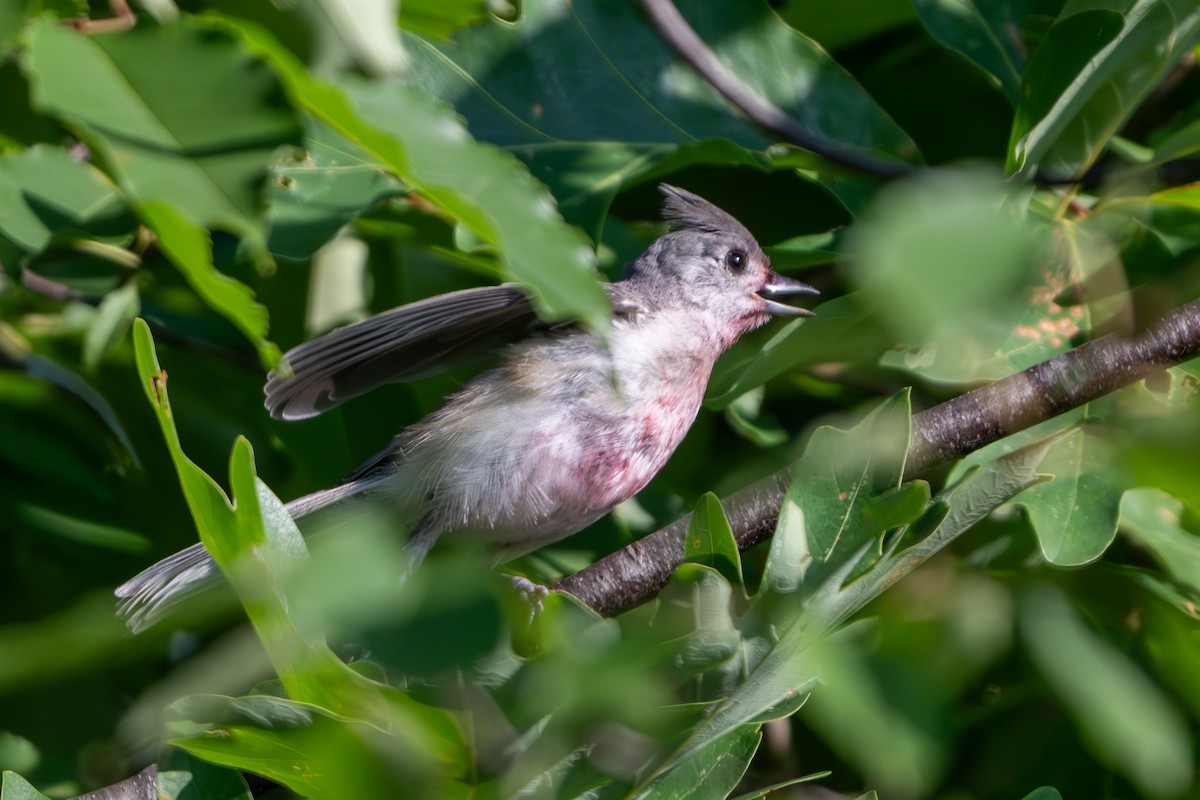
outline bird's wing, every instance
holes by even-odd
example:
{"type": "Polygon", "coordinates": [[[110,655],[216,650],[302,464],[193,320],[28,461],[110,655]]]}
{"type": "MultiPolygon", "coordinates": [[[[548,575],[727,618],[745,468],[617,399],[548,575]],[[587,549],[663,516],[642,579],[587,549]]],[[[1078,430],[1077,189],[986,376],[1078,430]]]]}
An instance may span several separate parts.
{"type": "Polygon", "coordinates": [[[456,291],[408,304],[334,331],[293,348],[284,356],[288,367],[272,371],[265,387],[265,404],[273,417],[288,420],[307,419],[385,383],[411,381],[479,360],[500,345],[519,338],[538,322],[529,296],[515,283],[456,291]]]}

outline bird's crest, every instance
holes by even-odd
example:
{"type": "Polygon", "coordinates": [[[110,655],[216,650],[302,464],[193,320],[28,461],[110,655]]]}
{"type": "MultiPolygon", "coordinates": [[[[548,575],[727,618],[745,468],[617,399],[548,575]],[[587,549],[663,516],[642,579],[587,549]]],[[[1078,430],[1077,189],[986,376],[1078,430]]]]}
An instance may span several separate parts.
{"type": "Polygon", "coordinates": [[[662,216],[669,224],[672,230],[694,230],[711,233],[725,233],[737,235],[753,240],[753,236],[736,218],[694,193],[663,183],[659,187],[666,200],[662,216]]]}

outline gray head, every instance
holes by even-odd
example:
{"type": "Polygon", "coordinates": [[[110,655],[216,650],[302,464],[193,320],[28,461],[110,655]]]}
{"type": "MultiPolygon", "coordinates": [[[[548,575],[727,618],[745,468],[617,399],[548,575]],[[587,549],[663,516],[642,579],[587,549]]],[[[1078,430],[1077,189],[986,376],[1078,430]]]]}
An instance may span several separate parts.
{"type": "Polygon", "coordinates": [[[667,199],[663,214],[672,230],[659,239],[628,267],[626,278],[648,294],[660,306],[686,306],[711,317],[711,324],[719,326],[726,344],[766,321],[770,315],[807,316],[812,312],[773,301],[772,297],[799,294],[816,294],[816,290],[799,281],[779,275],[771,267],[770,261],[754,237],[736,218],[696,194],[662,183],[660,189],[667,199]]]}

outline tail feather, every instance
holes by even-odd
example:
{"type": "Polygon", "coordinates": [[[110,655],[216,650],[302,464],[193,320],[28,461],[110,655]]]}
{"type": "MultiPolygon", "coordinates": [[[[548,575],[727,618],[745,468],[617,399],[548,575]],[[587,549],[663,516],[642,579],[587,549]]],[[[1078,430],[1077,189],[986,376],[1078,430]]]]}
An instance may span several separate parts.
{"type": "Polygon", "coordinates": [[[186,598],[214,584],[220,577],[220,571],[202,543],[197,543],[154,564],[117,588],[114,593],[119,600],[118,613],[132,632],[139,633],[167,615],[173,608],[186,598]]]}
{"type": "MultiPolygon", "coordinates": [[[[152,565],[115,589],[114,594],[119,599],[117,611],[133,633],[139,633],[162,619],[184,600],[209,588],[223,579],[220,570],[201,542],[197,543],[152,565]]],[[[384,476],[371,476],[343,484],[296,499],[285,505],[288,512],[295,520],[370,489],[379,483],[384,476]]]]}

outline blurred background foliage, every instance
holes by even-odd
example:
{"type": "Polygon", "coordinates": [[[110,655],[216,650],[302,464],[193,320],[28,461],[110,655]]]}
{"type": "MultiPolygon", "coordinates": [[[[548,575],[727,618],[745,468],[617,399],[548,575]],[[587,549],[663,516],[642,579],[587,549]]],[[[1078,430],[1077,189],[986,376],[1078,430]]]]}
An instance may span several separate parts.
{"type": "Polygon", "coordinates": [[[895,183],[845,170],[757,131],[675,56],[629,0],[295,0],[9,1],[0,14],[0,566],[0,765],[4,798],[64,797],[113,782],[157,759],[161,796],[250,796],[238,768],[316,797],[726,797],[829,771],[778,793],[914,798],[1195,797],[1200,688],[1200,430],[1193,364],[1184,364],[901,487],[908,414],[1106,333],[1130,334],[1196,296],[1200,281],[1200,72],[1196,67],[1200,14],[1193,0],[686,0],[678,6],[731,71],[815,132],[914,168],[895,183]],[[332,520],[305,560],[286,555],[299,539],[276,503],[332,484],[455,386],[460,374],[382,389],[310,422],[277,424],[262,409],[261,383],[282,350],[344,322],[442,291],[506,279],[527,283],[545,317],[605,324],[600,286],[660,232],[658,180],[695,190],[744,220],[783,270],[823,290],[816,319],[768,326],[737,345],[713,374],[707,406],[673,461],[639,497],[587,531],[514,566],[547,583],[696,508],[686,564],[659,601],[607,621],[554,594],[534,618],[476,552],[446,549],[402,587],[395,579],[398,542],[371,516],[332,520]],[[111,588],[158,558],[196,541],[198,521],[260,559],[228,564],[235,587],[134,638],[115,617],[111,588]],[[796,460],[808,445],[774,541],[738,558],[716,497],[796,460]],[[237,496],[237,511],[193,520],[187,493],[237,496]],[[925,563],[888,592],[907,552],[925,563]],[[149,391],[156,356],[166,382],[149,391]]]}

